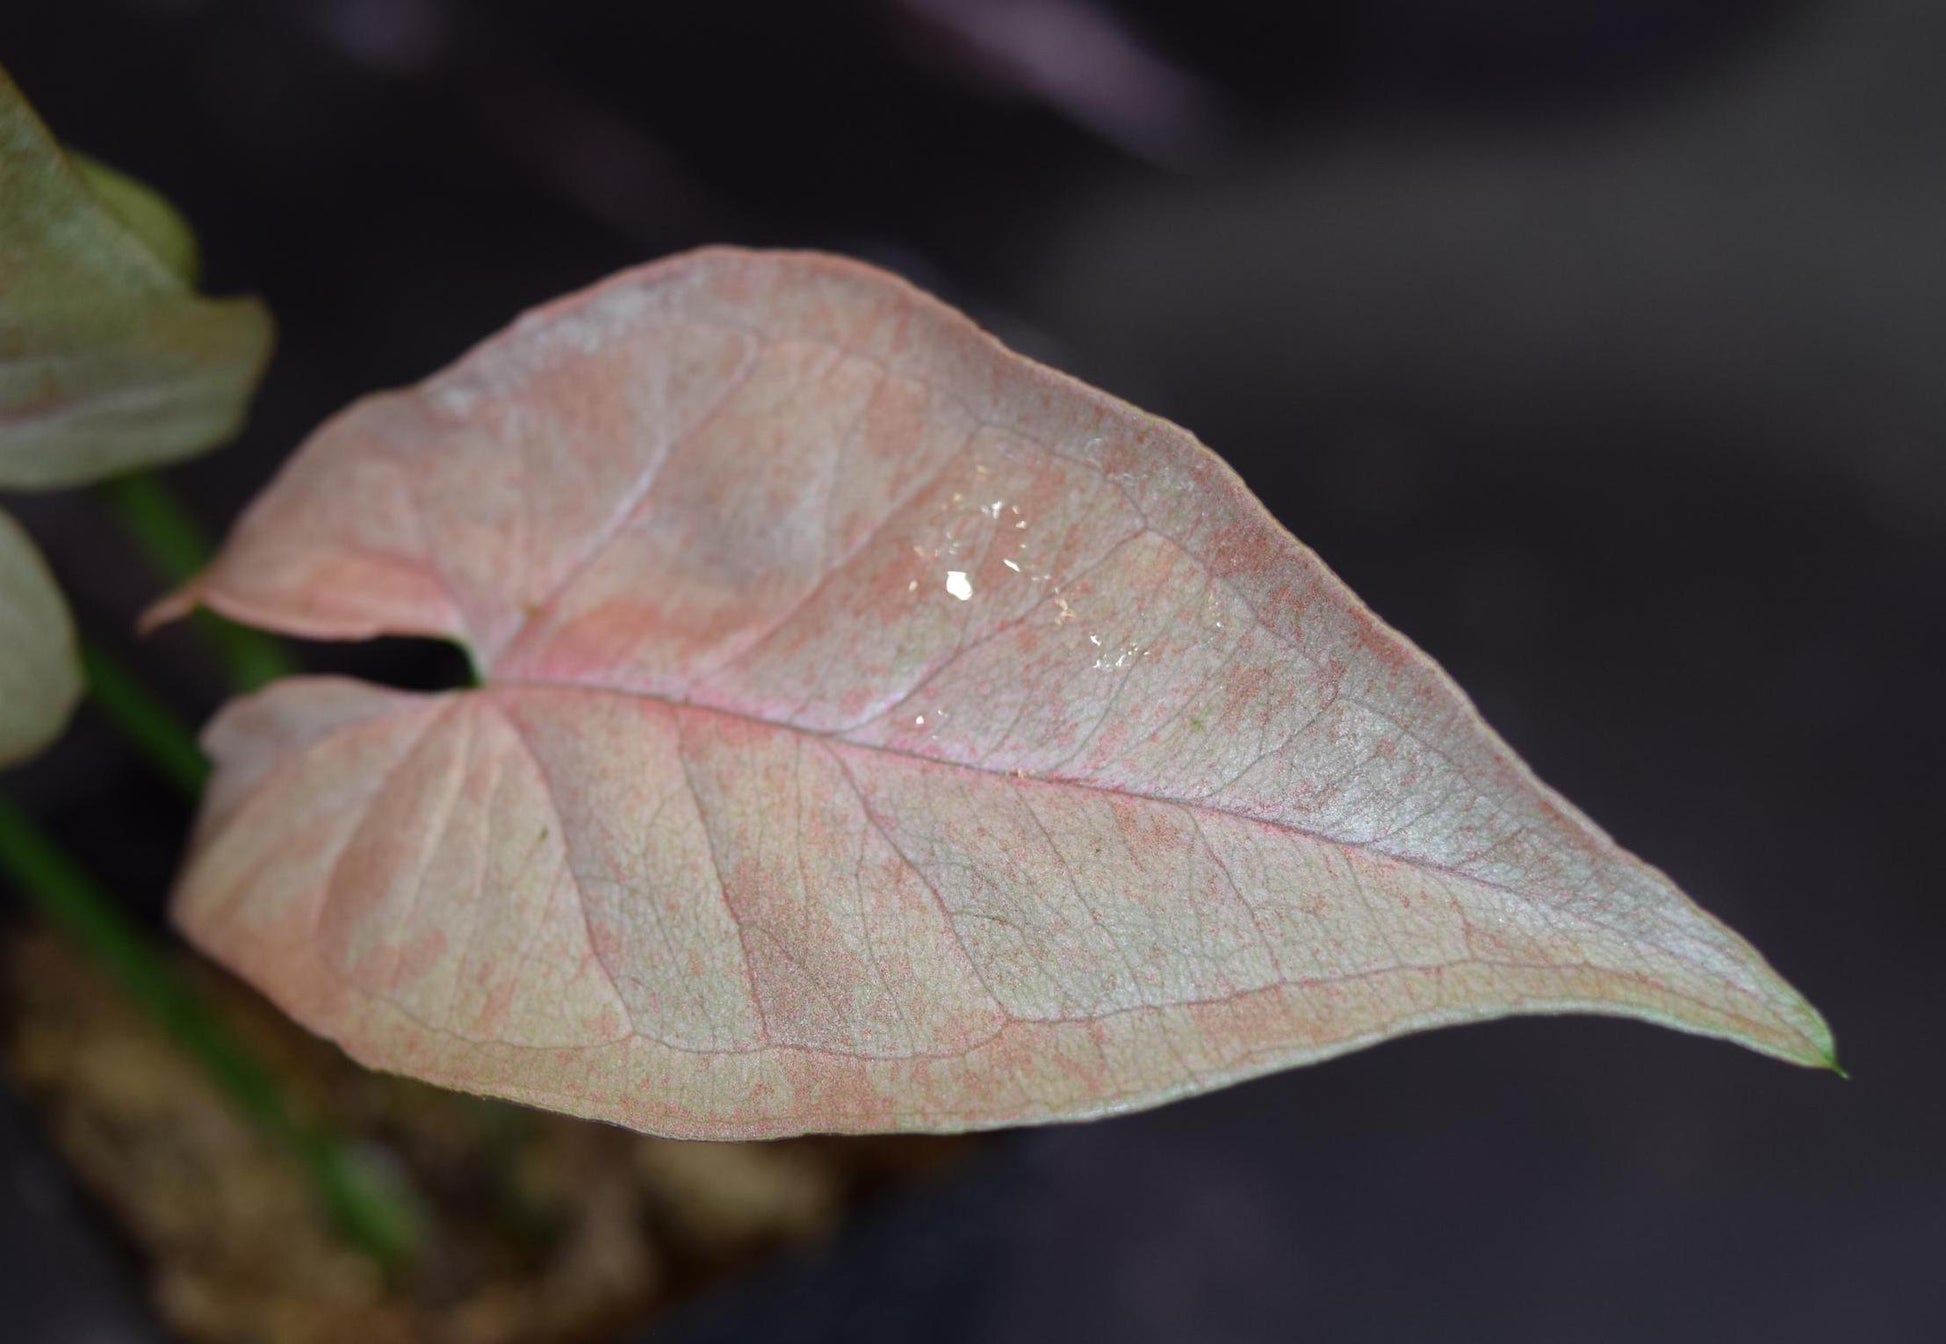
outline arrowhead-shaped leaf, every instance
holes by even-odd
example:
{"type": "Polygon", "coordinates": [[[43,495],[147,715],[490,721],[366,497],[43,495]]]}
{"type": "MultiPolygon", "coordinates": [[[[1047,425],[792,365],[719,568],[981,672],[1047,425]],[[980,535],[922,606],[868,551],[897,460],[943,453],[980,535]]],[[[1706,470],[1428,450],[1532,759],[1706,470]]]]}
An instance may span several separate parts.
{"type": "Polygon", "coordinates": [[[175,906],[188,936],[365,1062],[677,1136],[738,1137],[816,1130],[948,1129],[1089,1116],[1161,1101],[1422,1028],[1513,1013],[1615,1012],[1735,1040],[1795,1062],[1826,1063],[1830,1039],[1818,1015],[1743,943],[1530,776],[1435,665],[1375,618],[1189,434],[1005,350],[953,311],[870,267],[831,258],[704,251],[629,273],[528,316],[419,388],[363,400],[319,431],[244,518],[217,564],[185,595],[242,620],[309,637],[446,635],[471,651],[481,687],[419,696],[331,678],[289,681],[225,710],[206,738],[220,769],[175,906]]]}
{"type": "Polygon", "coordinates": [[[267,311],[255,299],[203,299],[193,291],[194,238],[165,203],[119,172],[64,154],[4,71],[0,71],[0,487],[43,489],[77,485],[141,466],[184,458],[233,435],[270,350],[271,326],[267,311]]]}
{"type": "Polygon", "coordinates": [[[0,511],[0,768],[37,753],[60,732],[80,695],[80,680],[73,625],[61,594],[31,540],[11,517],[0,511]]]}

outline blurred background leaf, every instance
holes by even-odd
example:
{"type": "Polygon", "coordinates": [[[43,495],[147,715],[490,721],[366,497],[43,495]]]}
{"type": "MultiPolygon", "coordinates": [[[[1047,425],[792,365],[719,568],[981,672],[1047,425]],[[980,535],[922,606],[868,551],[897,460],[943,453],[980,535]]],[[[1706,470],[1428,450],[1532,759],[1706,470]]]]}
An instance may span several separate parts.
{"type": "Polygon", "coordinates": [[[76,657],[76,636],[67,607],[38,550],[18,523],[0,511],[0,768],[40,751],[60,732],[80,695],[81,683],[76,657]]]}
{"type": "Polygon", "coordinates": [[[253,298],[207,300],[194,293],[195,245],[187,227],[168,205],[123,173],[67,158],[6,73],[0,70],[0,488],[49,489],[66,487],[193,455],[235,435],[269,354],[273,332],[267,308],[253,298]]]}

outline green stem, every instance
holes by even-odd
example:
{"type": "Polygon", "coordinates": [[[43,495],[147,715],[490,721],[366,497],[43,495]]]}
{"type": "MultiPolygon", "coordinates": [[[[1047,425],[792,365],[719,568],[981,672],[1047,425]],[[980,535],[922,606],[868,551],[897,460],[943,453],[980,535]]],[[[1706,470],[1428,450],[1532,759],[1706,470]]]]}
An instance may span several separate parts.
{"type": "Polygon", "coordinates": [[[326,1129],[293,1113],[276,1078],[173,970],[165,956],[86,873],[4,794],[0,794],[0,871],[16,883],[48,921],[69,936],[111,974],[123,990],[203,1066],[240,1109],[301,1162],[334,1219],[354,1243],[390,1267],[410,1256],[419,1238],[419,1218],[397,1182],[326,1129]]]}
{"type": "Polygon", "coordinates": [[[139,752],[155,770],[193,800],[200,795],[210,769],[194,737],[167,706],[154,696],[131,672],[91,640],[83,639],[80,652],[87,685],[96,706],[139,752]]]}
{"type": "MultiPolygon", "coordinates": [[[[141,471],[115,478],[102,485],[103,497],[152,566],[173,586],[188,581],[204,566],[211,549],[201,528],[161,478],[153,472],[141,471]]],[[[237,690],[248,692],[301,670],[286,648],[271,636],[234,623],[213,613],[198,611],[195,624],[224,663],[237,690]]]]}
{"type": "MultiPolygon", "coordinates": [[[[301,1163],[326,1208],[350,1240],[391,1268],[411,1256],[422,1235],[418,1207],[405,1183],[368,1160],[326,1127],[295,1115],[278,1080],[173,971],[163,953],[117,907],[87,874],[9,801],[0,794],[0,870],[16,880],[47,918],[111,971],[124,990],[202,1064],[245,1114],[301,1163]]],[[[140,681],[98,646],[85,642],[81,657],[95,704],[159,772],[194,798],[202,789],[210,770],[189,730],[140,681]]],[[[205,564],[210,550],[202,531],[158,475],[140,471],[108,482],[101,489],[110,507],[150,564],[171,584],[185,583],[205,564]]],[[[196,625],[225,666],[232,684],[245,693],[302,669],[279,641],[208,612],[197,612],[196,625]]]]}

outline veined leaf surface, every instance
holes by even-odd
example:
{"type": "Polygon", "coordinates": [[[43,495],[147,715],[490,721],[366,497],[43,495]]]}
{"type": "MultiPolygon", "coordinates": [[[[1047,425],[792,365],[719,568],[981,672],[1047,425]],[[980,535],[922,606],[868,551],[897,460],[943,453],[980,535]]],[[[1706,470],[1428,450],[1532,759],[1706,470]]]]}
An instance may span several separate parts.
{"type": "Polygon", "coordinates": [[[81,687],[72,621],[58,587],[28,536],[10,516],[0,511],[0,768],[37,753],[60,732],[78,699],[81,687]]]}
{"type": "Polygon", "coordinates": [[[529,315],[418,388],[364,399],[321,429],[245,516],[214,566],[175,601],[311,638],[444,635],[469,650],[483,684],[444,695],[407,694],[334,678],[287,681],[225,710],[206,737],[220,768],[174,908],[189,937],[368,1064],[668,1134],[730,1138],[819,1130],[950,1129],[1090,1116],[1158,1102],[1426,1027],[1514,1013],[1614,1012],[1734,1040],[1794,1062],[1826,1063],[1831,1041],[1818,1015],[1745,944],[1533,778],[1432,663],[1377,619],[1188,433],[1007,351],[946,307],[875,269],[835,258],[709,250],[633,271],[529,315]]]}
{"type": "Polygon", "coordinates": [[[0,71],[0,488],[57,489],[201,452],[235,433],[268,355],[272,333],[268,312],[254,298],[208,299],[193,292],[194,238],[166,203],[121,173],[66,156],[4,71],[0,71]]]}

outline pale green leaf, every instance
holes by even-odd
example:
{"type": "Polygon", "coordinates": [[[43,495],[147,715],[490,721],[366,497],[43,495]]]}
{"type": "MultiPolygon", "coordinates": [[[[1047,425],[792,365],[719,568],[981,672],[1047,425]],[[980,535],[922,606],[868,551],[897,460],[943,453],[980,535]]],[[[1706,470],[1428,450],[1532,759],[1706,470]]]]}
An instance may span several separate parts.
{"type": "Polygon", "coordinates": [[[196,295],[185,275],[193,263],[193,239],[168,207],[122,174],[81,167],[61,149],[4,71],[0,71],[0,488],[60,488],[195,454],[235,434],[269,352],[273,331],[267,310],[254,298],[208,299],[196,295]]]}
{"type": "Polygon", "coordinates": [[[43,560],[23,530],[10,516],[0,511],[0,766],[8,765],[39,752],[61,731],[81,691],[74,629],[65,604],[43,560]]]}
{"type": "Polygon", "coordinates": [[[184,284],[194,286],[199,279],[200,263],[199,247],[192,228],[164,198],[131,176],[69,146],[66,152],[69,161],[102,205],[184,284]]]}

